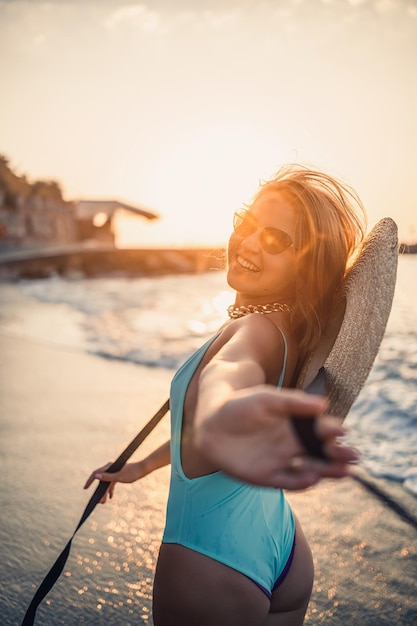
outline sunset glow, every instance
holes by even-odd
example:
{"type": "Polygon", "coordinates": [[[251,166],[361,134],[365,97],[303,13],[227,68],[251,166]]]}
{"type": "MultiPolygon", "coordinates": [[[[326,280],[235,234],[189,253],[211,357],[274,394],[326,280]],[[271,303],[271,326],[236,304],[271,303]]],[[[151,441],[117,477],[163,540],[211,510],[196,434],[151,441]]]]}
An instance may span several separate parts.
{"type": "Polygon", "coordinates": [[[233,211],[249,199],[261,179],[269,176],[284,163],[296,161],[314,165],[340,177],[357,189],[368,209],[370,225],[387,214],[397,221],[403,241],[417,238],[417,200],[415,147],[417,143],[417,85],[414,60],[417,56],[417,12],[415,2],[384,0],[289,0],[258,3],[235,0],[220,3],[168,2],[70,2],[65,0],[50,2],[0,1],[0,66],[3,96],[0,105],[0,150],[17,170],[31,178],[58,179],[67,198],[115,198],[156,211],[162,218],[150,224],[140,219],[117,227],[120,245],[178,245],[219,244],[228,238],[233,211]]]}

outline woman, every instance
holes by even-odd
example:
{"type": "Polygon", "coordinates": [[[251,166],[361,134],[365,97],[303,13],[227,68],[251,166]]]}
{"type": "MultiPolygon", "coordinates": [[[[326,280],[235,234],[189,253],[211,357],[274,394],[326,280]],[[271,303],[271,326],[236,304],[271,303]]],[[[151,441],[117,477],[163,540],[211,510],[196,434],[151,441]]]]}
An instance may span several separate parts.
{"type": "Polygon", "coordinates": [[[127,464],[118,474],[106,474],[106,466],[94,472],[86,482],[86,488],[96,479],[112,481],[107,494],[112,497],[115,482],[131,482],[170,462],[172,467],[166,524],[155,575],[153,613],[155,626],[297,626],[303,623],[313,584],[313,561],[305,536],[281,489],[302,489],[317,483],[322,477],[346,477],[349,463],[357,460],[356,452],[336,441],[344,432],[337,420],[322,415],[326,407],[325,399],[285,389],[294,385],[301,362],[316,345],[330,317],[334,295],[364,235],[363,208],[353,192],[329,176],[300,166],[289,166],[261,187],[248,207],[235,213],[234,230],[229,242],[227,280],[236,293],[235,305],[229,308],[229,321],[178,370],[171,388],[171,440],[140,462],[127,464]],[[309,457],[298,439],[289,417],[315,416],[314,434],[321,439],[326,460],[309,457]]]}

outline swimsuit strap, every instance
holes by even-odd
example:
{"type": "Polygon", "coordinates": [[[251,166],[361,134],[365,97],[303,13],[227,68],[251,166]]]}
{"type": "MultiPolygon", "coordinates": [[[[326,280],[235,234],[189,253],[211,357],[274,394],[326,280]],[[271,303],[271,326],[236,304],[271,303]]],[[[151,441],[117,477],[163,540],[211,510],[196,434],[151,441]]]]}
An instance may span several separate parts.
{"type": "Polygon", "coordinates": [[[281,373],[279,379],[277,383],[277,388],[281,388],[285,377],[287,361],[288,353],[288,346],[287,341],[285,335],[283,331],[280,327],[275,325],[273,321],[268,318],[268,316],[265,316],[265,319],[269,319],[267,320],[272,323],[280,332],[282,336],[284,344],[284,352],[283,363],[281,373]]]}
{"type": "Polygon", "coordinates": [[[284,343],[284,354],[282,370],[277,385],[277,387],[281,388],[282,387],[285,375],[286,367],[288,352],[288,347],[286,338],[281,328],[277,327],[281,333],[284,343]]]}

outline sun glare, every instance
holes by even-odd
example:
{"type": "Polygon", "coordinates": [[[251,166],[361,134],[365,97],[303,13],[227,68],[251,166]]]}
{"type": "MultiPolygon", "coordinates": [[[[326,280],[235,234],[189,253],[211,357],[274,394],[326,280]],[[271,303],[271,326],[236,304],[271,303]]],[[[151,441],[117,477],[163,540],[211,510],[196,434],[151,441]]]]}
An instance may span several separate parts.
{"type": "Polygon", "coordinates": [[[269,136],[247,126],[236,125],[208,127],[186,135],[160,152],[159,157],[148,164],[148,179],[153,197],[152,208],[161,215],[160,220],[147,224],[136,220],[118,224],[116,244],[121,247],[143,245],[218,245],[224,243],[229,236],[233,212],[251,197],[256,190],[260,178],[269,176],[279,165],[282,152],[269,136]]]}

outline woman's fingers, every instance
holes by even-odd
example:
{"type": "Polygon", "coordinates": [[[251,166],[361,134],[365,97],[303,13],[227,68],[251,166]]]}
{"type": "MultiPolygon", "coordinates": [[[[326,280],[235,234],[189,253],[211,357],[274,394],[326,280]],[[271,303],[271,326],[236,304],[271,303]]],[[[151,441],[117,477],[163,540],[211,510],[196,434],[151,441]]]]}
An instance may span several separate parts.
{"type": "MultiPolygon", "coordinates": [[[[289,441],[285,442],[285,431],[277,428],[278,437],[281,438],[280,445],[287,449],[292,459],[303,458],[314,464],[314,471],[321,477],[339,477],[348,475],[348,465],[359,461],[360,457],[358,451],[340,442],[340,438],[346,436],[346,431],[340,419],[321,414],[327,407],[326,399],[320,396],[309,395],[291,390],[282,390],[276,397],[277,427],[287,412],[291,415],[290,419],[291,429],[287,435],[296,445],[299,452],[295,452],[289,441]]],[[[308,480],[315,480],[311,475],[308,480]]]]}
{"type": "Polygon", "coordinates": [[[114,493],[115,483],[110,483],[109,487],[108,488],[103,496],[100,501],[101,504],[105,504],[107,500],[107,498],[112,499],[114,493]]]}
{"type": "Polygon", "coordinates": [[[360,455],[357,450],[340,442],[340,438],[345,436],[347,432],[338,419],[330,416],[325,416],[316,420],[315,427],[316,434],[323,442],[323,448],[329,460],[337,463],[348,464],[357,463],[360,459],[360,455]]]}
{"type": "Polygon", "coordinates": [[[337,438],[342,437],[346,434],[346,430],[343,426],[340,420],[334,417],[330,416],[321,416],[319,420],[317,420],[316,431],[318,436],[325,440],[331,438],[337,438]]]}
{"type": "Polygon", "coordinates": [[[107,499],[107,497],[112,498],[114,491],[116,482],[131,483],[138,479],[144,475],[143,465],[142,461],[137,463],[126,463],[120,471],[110,473],[106,471],[111,465],[113,463],[108,463],[95,471],[89,476],[83,488],[86,489],[96,480],[109,483],[109,486],[101,501],[104,503],[107,499]]]}
{"type": "Polygon", "coordinates": [[[97,479],[97,475],[101,474],[104,472],[111,466],[112,462],[108,462],[108,463],[101,467],[95,470],[94,470],[85,483],[83,488],[86,489],[92,484],[95,479],[97,479]]]}
{"type": "Polygon", "coordinates": [[[291,490],[300,490],[308,488],[316,484],[323,478],[343,478],[349,475],[349,464],[345,462],[333,461],[322,461],[306,456],[293,456],[285,468],[278,468],[275,472],[271,472],[271,486],[291,490]]]}
{"type": "Polygon", "coordinates": [[[290,389],[270,390],[268,387],[266,391],[268,400],[271,403],[270,407],[273,411],[275,409],[280,416],[286,415],[290,416],[292,415],[302,417],[311,415],[316,416],[323,414],[327,406],[327,401],[325,397],[306,393],[300,390],[290,389]]]}
{"type": "MultiPolygon", "coordinates": [[[[358,451],[339,442],[339,438],[346,436],[346,430],[343,426],[340,419],[330,416],[301,415],[299,412],[291,417],[291,425],[304,449],[307,456],[341,464],[357,463],[360,458],[358,451]]],[[[341,470],[339,468],[334,470],[337,475],[341,470]]]]}
{"type": "Polygon", "coordinates": [[[103,471],[96,471],[94,478],[104,482],[108,482],[113,484],[117,482],[128,483],[134,482],[139,477],[138,472],[137,464],[133,463],[128,463],[120,470],[118,472],[110,473],[103,471]]]}

